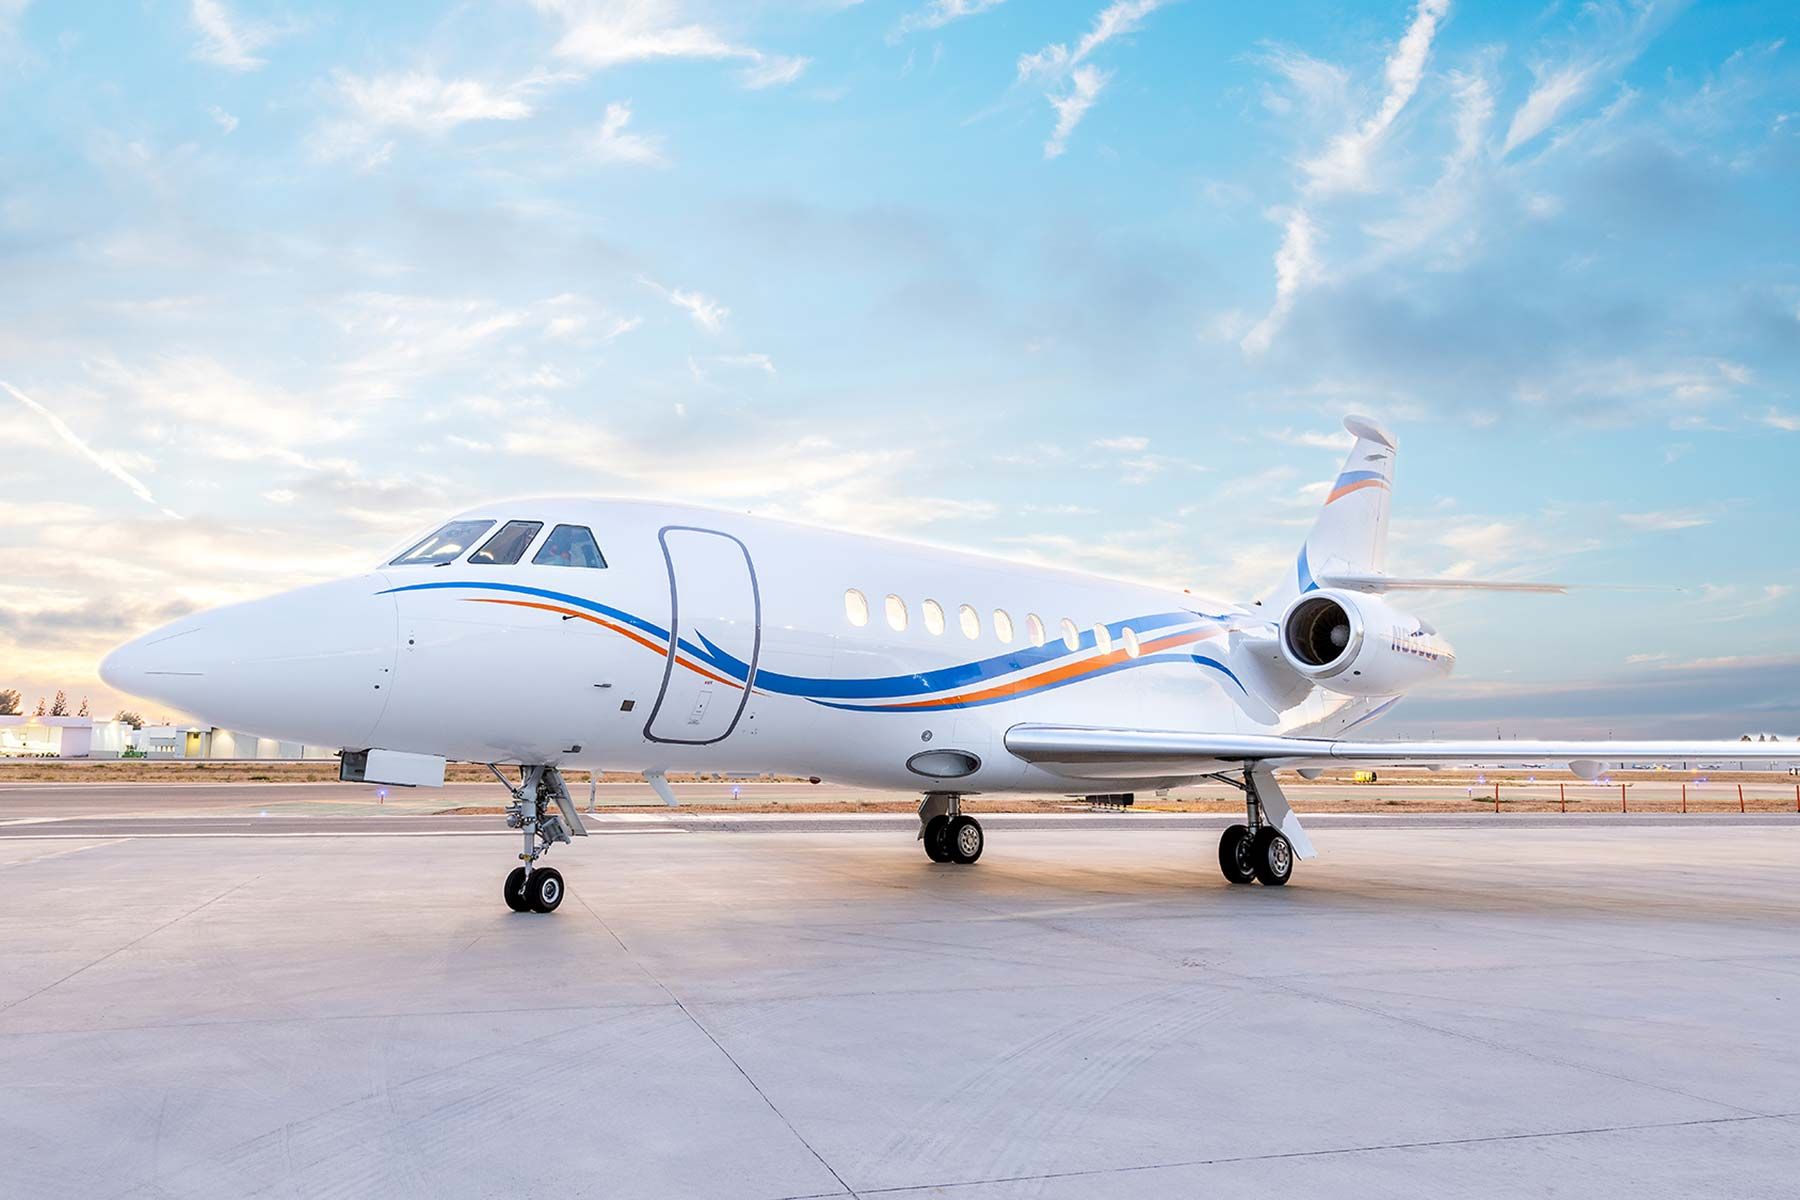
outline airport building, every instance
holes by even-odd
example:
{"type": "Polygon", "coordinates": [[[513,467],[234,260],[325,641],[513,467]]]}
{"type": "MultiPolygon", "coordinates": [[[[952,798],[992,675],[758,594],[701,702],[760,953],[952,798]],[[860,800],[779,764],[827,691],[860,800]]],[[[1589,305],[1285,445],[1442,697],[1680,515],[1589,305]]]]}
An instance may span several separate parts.
{"type": "Polygon", "coordinates": [[[338,749],[277,740],[213,727],[170,725],[146,725],[138,730],[123,722],[78,716],[46,716],[0,715],[0,758],[107,759],[126,757],[227,761],[287,761],[333,758],[338,749]]]}

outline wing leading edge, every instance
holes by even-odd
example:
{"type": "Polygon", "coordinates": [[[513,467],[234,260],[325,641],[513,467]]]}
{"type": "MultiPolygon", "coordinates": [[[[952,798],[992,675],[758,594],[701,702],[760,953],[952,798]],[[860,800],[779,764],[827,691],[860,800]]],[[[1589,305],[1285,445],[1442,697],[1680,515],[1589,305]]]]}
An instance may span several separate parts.
{"type": "Polygon", "coordinates": [[[1054,725],[1020,724],[1007,731],[1004,742],[1010,753],[1035,765],[1074,777],[1158,777],[1206,774],[1252,763],[1277,767],[1318,767],[1347,764],[1403,766],[1567,766],[1577,775],[1592,779],[1602,763],[1624,761],[1671,764],[1733,762],[1800,763],[1800,744],[1697,741],[1363,741],[1248,734],[1223,734],[1054,725]]]}

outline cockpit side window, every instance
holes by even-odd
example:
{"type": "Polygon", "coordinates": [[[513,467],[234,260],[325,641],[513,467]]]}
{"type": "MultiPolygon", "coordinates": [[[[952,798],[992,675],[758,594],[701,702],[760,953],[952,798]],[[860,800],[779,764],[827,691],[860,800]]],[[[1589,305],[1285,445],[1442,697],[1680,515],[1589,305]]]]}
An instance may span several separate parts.
{"type": "Polygon", "coordinates": [[[556,525],[532,561],[535,565],[593,568],[605,568],[607,564],[588,528],[570,525],[556,525]]]}
{"type": "Polygon", "coordinates": [[[513,565],[518,563],[526,550],[544,526],[542,522],[514,520],[508,522],[468,559],[470,564],[489,565],[513,565]]]}
{"type": "Polygon", "coordinates": [[[467,520],[450,522],[390,562],[391,566],[432,566],[443,565],[453,561],[496,523],[491,520],[467,520]]]}

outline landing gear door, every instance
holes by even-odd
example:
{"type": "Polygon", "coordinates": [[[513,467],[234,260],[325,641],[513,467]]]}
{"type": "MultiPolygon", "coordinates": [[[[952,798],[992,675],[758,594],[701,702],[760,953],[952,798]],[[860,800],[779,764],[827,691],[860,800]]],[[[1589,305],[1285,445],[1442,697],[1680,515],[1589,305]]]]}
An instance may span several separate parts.
{"type": "Polygon", "coordinates": [[[747,704],[760,652],[760,598],[754,568],[745,544],[729,534],[695,527],[669,526],[659,532],[671,588],[670,637],[662,687],[644,728],[645,737],[658,742],[703,745],[724,741],[736,727],[747,704]]]}

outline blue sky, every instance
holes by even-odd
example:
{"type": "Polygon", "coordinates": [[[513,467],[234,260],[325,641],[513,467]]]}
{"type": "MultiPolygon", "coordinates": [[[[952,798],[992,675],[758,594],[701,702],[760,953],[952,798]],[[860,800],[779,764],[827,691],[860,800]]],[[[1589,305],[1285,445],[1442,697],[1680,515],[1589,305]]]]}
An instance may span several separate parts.
{"type": "Polygon", "coordinates": [[[1800,732],[1793,458],[1800,445],[1800,70],[1792,4],[1166,3],[476,0],[447,6],[153,0],[104,8],[0,0],[0,581],[0,685],[112,701],[92,673],[104,648],[184,610],[356,570],[441,513],[496,495],[544,491],[660,495],[934,541],[1247,598],[1289,562],[1344,448],[1341,414],[1370,412],[1400,434],[1392,569],[1683,588],[1420,602],[1462,651],[1458,678],[1386,719],[1384,732],[1800,732]]]}

